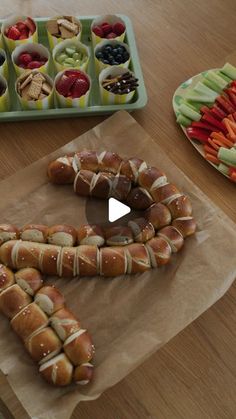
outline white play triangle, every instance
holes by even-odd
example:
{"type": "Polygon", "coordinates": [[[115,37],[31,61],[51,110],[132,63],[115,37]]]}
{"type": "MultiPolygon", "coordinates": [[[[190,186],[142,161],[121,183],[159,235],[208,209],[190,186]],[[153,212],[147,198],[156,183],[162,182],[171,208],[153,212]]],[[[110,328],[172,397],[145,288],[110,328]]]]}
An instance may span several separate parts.
{"type": "Polygon", "coordinates": [[[121,202],[114,198],[110,198],[108,202],[108,217],[110,222],[113,222],[117,220],[127,214],[131,212],[131,211],[130,207],[121,202]]]}

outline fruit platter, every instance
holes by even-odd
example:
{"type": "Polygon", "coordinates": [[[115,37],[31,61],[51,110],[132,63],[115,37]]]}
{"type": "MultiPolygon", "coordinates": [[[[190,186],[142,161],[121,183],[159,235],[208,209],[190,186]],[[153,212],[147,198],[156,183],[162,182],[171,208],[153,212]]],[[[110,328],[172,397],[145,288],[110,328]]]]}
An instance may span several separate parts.
{"type": "Polygon", "coordinates": [[[34,18],[27,16],[17,16],[0,21],[1,30],[0,35],[0,121],[9,121],[74,117],[104,114],[108,114],[121,109],[131,111],[145,107],[147,100],[147,96],[137,50],[131,22],[127,16],[121,15],[106,15],[104,16],[62,16],[42,18],[34,18]]]}
{"type": "Polygon", "coordinates": [[[206,71],[195,76],[180,85],[175,92],[173,98],[173,106],[177,121],[192,144],[207,161],[231,181],[236,182],[236,67],[227,62],[222,68],[206,71]]]}

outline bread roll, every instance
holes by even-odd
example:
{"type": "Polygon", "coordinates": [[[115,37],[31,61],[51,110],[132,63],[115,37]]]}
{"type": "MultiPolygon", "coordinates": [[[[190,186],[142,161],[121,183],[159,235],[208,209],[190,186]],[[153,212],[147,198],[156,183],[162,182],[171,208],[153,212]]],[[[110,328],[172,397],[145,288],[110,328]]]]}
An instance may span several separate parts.
{"type": "Polygon", "coordinates": [[[184,241],[182,234],[174,227],[172,226],[167,226],[158,231],[157,236],[164,238],[169,244],[173,253],[177,252],[183,247],[184,241]]]}
{"type": "Polygon", "coordinates": [[[150,192],[155,202],[160,202],[166,205],[174,199],[180,196],[180,192],[176,186],[172,184],[168,183],[166,183],[166,184],[159,187],[151,190],[151,192],[150,192]]]}
{"type": "Polygon", "coordinates": [[[31,297],[26,293],[16,284],[15,284],[11,286],[2,291],[0,295],[0,310],[4,315],[10,319],[11,319],[32,301],[31,297]]]}
{"type": "Polygon", "coordinates": [[[75,228],[73,226],[69,225],[54,225],[48,228],[47,237],[48,243],[60,246],[74,246],[76,242],[77,238],[77,232],[75,228]]]}
{"type": "Polygon", "coordinates": [[[83,225],[77,229],[77,236],[79,244],[86,245],[94,245],[99,247],[104,245],[105,240],[104,237],[104,233],[101,227],[98,225],[92,224],[94,225],[88,224],[87,225],[83,225]]]}
{"type": "Polygon", "coordinates": [[[113,246],[115,247],[104,247],[99,250],[100,254],[100,275],[107,277],[112,277],[126,274],[127,268],[127,261],[125,251],[123,247],[113,246]]]}
{"type": "Polygon", "coordinates": [[[0,246],[0,260],[5,266],[9,266],[11,268],[15,268],[15,254],[13,254],[13,249],[15,248],[19,241],[17,240],[11,240],[4,243],[0,246]]]}
{"type": "Polygon", "coordinates": [[[127,255],[127,273],[130,274],[140,273],[145,271],[151,268],[150,260],[149,257],[148,252],[144,244],[134,243],[125,247],[125,251],[127,255]]]}
{"type": "Polygon", "coordinates": [[[116,153],[108,151],[104,151],[99,154],[98,159],[99,167],[99,171],[104,172],[109,172],[114,174],[118,173],[122,160],[120,156],[116,153]]]}
{"type": "Polygon", "coordinates": [[[144,243],[148,240],[155,236],[155,230],[151,222],[150,222],[144,218],[140,217],[135,219],[128,222],[129,227],[132,229],[134,240],[136,242],[144,243]]]}
{"type": "Polygon", "coordinates": [[[171,213],[173,219],[180,217],[182,217],[191,216],[192,212],[192,206],[190,200],[187,196],[183,195],[181,195],[171,200],[167,205],[171,213]]]}
{"type": "Polygon", "coordinates": [[[37,291],[41,288],[43,284],[43,280],[42,276],[40,272],[34,268],[22,268],[15,273],[15,279],[17,284],[28,294],[32,296],[34,296],[37,291]]]}
{"type": "Polygon", "coordinates": [[[62,353],[46,362],[40,366],[39,371],[43,378],[50,384],[58,386],[65,386],[70,384],[72,380],[73,372],[73,366],[65,354],[62,353]]]}
{"type": "Polygon", "coordinates": [[[114,227],[109,227],[105,229],[105,233],[106,243],[110,246],[124,246],[133,242],[133,234],[131,228],[127,226],[112,226],[114,227]]]}
{"type": "Polygon", "coordinates": [[[63,247],[61,251],[61,252],[58,264],[58,272],[57,272],[60,277],[66,277],[71,278],[76,276],[77,275],[76,266],[76,254],[77,250],[76,247],[63,247]]]}
{"type": "Polygon", "coordinates": [[[151,196],[147,190],[143,188],[139,187],[134,187],[136,188],[131,189],[130,193],[128,194],[127,201],[128,204],[131,208],[139,210],[144,210],[148,208],[153,202],[153,200],[151,196]]]}
{"type": "Polygon", "coordinates": [[[58,289],[53,286],[43,286],[37,293],[34,299],[34,302],[39,305],[39,306],[44,312],[50,316],[58,310],[62,308],[63,308],[65,301],[63,296],[58,289]]]}
{"type": "Polygon", "coordinates": [[[85,363],[76,367],[74,372],[73,379],[74,382],[79,385],[84,385],[88,384],[92,380],[94,372],[94,366],[90,363],[85,363]]]}
{"type": "Polygon", "coordinates": [[[15,240],[19,238],[19,231],[17,227],[13,225],[7,224],[1,224],[0,227],[0,245],[7,241],[11,240],[15,240]]]}
{"type": "MultiPolygon", "coordinates": [[[[48,245],[43,244],[24,241],[18,240],[20,241],[17,241],[13,249],[12,254],[12,259],[14,266],[18,269],[29,267],[40,269],[40,259],[43,248],[48,245]]],[[[1,253],[1,249],[0,247],[0,251],[1,253]]]]}
{"type": "Polygon", "coordinates": [[[140,173],[145,169],[147,168],[147,163],[142,160],[134,157],[126,160],[125,160],[121,163],[120,172],[122,174],[129,178],[132,182],[137,183],[139,174],[140,173]]]}
{"type": "Polygon", "coordinates": [[[29,225],[25,225],[21,230],[20,234],[20,238],[25,241],[29,241],[41,243],[46,243],[47,241],[47,232],[48,228],[46,225],[36,224],[27,224],[29,225]]]}
{"type": "Polygon", "coordinates": [[[150,256],[151,264],[153,268],[157,268],[158,266],[167,264],[169,262],[171,255],[171,248],[169,244],[164,238],[160,237],[154,237],[146,243],[146,247],[150,256]]]}
{"type": "Polygon", "coordinates": [[[147,167],[147,168],[140,172],[138,178],[138,185],[150,191],[155,188],[159,187],[166,183],[167,183],[167,178],[165,174],[160,170],[154,167],[147,167]]]}
{"type": "Polygon", "coordinates": [[[39,262],[41,272],[47,275],[57,275],[58,273],[60,260],[60,256],[62,248],[59,246],[47,244],[41,244],[42,248],[40,256],[40,264],[39,262]]]}
{"type": "Polygon", "coordinates": [[[151,222],[155,229],[157,230],[171,223],[171,214],[169,210],[166,205],[159,203],[155,203],[145,210],[144,217],[150,222],[151,222]]]}
{"type": "Polygon", "coordinates": [[[88,170],[93,172],[97,172],[99,168],[97,152],[94,151],[90,151],[84,150],[82,151],[74,154],[73,161],[72,165],[76,173],[81,170],[88,170]]]}
{"type": "Polygon", "coordinates": [[[88,362],[93,358],[94,354],[94,347],[90,336],[88,332],[84,329],[80,329],[79,331],[68,337],[64,343],[63,348],[65,353],[73,364],[76,366],[88,362]]]}
{"type": "Polygon", "coordinates": [[[196,222],[194,218],[190,216],[185,216],[187,217],[182,217],[174,219],[172,223],[173,227],[174,227],[181,233],[184,238],[191,235],[195,233],[196,229],[196,222]]]}
{"type": "Polygon", "coordinates": [[[77,275],[82,276],[96,276],[99,272],[99,252],[97,246],[91,245],[81,245],[77,247],[76,260],[77,260],[76,267],[77,271],[77,275]]]}
{"type": "Polygon", "coordinates": [[[80,330],[80,323],[79,321],[70,310],[65,307],[64,307],[59,310],[55,312],[49,320],[52,328],[53,328],[62,341],[64,341],[70,336],[76,332],[80,330]]]}
{"type": "Polygon", "coordinates": [[[49,179],[52,183],[59,184],[69,184],[73,183],[75,176],[75,172],[72,166],[72,157],[66,156],[57,159],[51,162],[48,166],[48,175],[49,179]]]}
{"type": "Polygon", "coordinates": [[[110,196],[112,188],[113,181],[114,179],[114,175],[110,173],[106,172],[98,172],[100,173],[94,175],[93,181],[91,183],[90,192],[91,196],[102,199],[106,199],[110,196]]]}
{"type": "Polygon", "coordinates": [[[0,293],[7,288],[14,284],[15,282],[14,274],[13,273],[10,269],[5,266],[1,264],[0,265],[0,293]]]}
{"type": "Polygon", "coordinates": [[[55,333],[50,327],[45,327],[47,328],[42,329],[35,333],[31,336],[25,341],[25,346],[27,350],[31,356],[33,360],[41,364],[47,361],[57,355],[61,351],[62,345],[61,341],[55,333]]]}
{"type": "Polygon", "coordinates": [[[93,178],[95,178],[96,174],[91,171],[85,170],[80,170],[77,174],[74,181],[74,190],[76,194],[83,196],[89,196],[90,194],[90,189],[93,178]]]}
{"type": "Polygon", "coordinates": [[[37,304],[33,302],[20,311],[11,321],[11,325],[13,329],[20,338],[24,341],[37,331],[47,326],[48,322],[48,318],[46,315],[37,304]]]}
{"type": "Polygon", "coordinates": [[[129,193],[131,189],[131,182],[126,176],[119,174],[117,174],[114,178],[112,184],[112,190],[111,188],[110,196],[122,201],[126,200],[129,193]]]}

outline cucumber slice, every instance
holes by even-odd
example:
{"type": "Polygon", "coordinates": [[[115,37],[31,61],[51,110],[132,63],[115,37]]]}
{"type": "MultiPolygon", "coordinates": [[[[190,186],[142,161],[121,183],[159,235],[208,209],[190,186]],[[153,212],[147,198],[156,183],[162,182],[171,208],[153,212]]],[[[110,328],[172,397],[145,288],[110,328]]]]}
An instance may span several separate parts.
{"type": "Polygon", "coordinates": [[[235,151],[231,149],[227,149],[221,146],[218,152],[218,158],[224,162],[225,162],[230,165],[236,167],[236,149],[235,151]]]}
{"type": "Polygon", "coordinates": [[[189,127],[187,126],[191,125],[192,122],[193,121],[182,114],[179,114],[176,120],[177,123],[186,127],[189,127]]]}
{"type": "Polygon", "coordinates": [[[192,109],[188,104],[184,104],[184,103],[180,105],[179,110],[183,115],[190,119],[195,121],[199,121],[201,118],[201,114],[192,109]]]}
{"type": "Polygon", "coordinates": [[[236,67],[235,67],[229,63],[226,63],[221,70],[222,73],[227,74],[225,75],[229,77],[233,80],[235,80],[236,78],[236,67]]]}
{"type": "Polygon", "coordinates": [[[219,86],[212,81],[207,79],[204,79],[203,82],[203,84],[210,88],[211,89],[219,93],[223,92],[222,91],[222,89],[218,87],[219,86]]]}
{"type": "Polygon", "coordinates": [[[228,84],[224,79],[215,73],[215,71],[211,70],[209,71],[208,71],[205,77],[207,79],[213,82],[220,88],[223,90],[228,84]]]}
{"type": "Polygon", "coordinates": [[[213,90],[209,88],[201,82],[198,82],[193,89],[193,91],[204,96],[208,96],[209,100],[209,102],[211,101],[215,101],[215,100],[218,95],[218,93],[213,90]]]}
{"type": "Polygon", "coordinates": [[[218,75],[226,80],[228,84],[231,83],[232,79],[227,76],[220,71],[217,71],[217,73],[218,75]]]}
{"type": "MultiPolygon", "coordinates": [[[[197,93],[192,90],[191,91],[189,90],[185,96],[185,98],[187,101],[194,102],[200,102],[205,104],[209,104],[210,107],[215,101],[215,99],[213,99],[209,98],[209,96],[197,93]]],[[[218,92],[217,95],[218,97],[218,92]]]]}
{"type": "Polygon", "coordinates": [[[218,168],[223,174],[228,175],[229,173],[229,167],[226,165],[222,163],[221,162],[218,166],[218,168]]]}

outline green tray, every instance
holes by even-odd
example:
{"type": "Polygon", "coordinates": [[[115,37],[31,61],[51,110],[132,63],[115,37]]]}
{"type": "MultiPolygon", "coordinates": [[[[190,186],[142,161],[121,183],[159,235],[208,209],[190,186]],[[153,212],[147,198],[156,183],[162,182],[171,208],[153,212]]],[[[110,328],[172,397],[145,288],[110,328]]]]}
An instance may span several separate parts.
{"type": "MultiPolygon", "coordinates": [[[[126,25],[126,34],[124,42],[129,45],[131,58],[129,69],[134,72],[139,81],[139,86],[136,91],[131,103],[127,104],[105,105],[101,104],[99,89],[98,79],[95,73],[95,67],[93,49],[91,38],[90,28],[91,22],[98,16],[85,16],[79,17],[83,26],[82,38],[81,41],[89,47],[91,51],[91,57],[88,69],[88,73],[92,81],[92,87],[88,107],[84,108],[61,108],[57,107],[47,110],[22,110],[15,91],[15,83],[16,77],[14,68],[8,53],[7,55],[9,70],[9,83],[8,81],[11,103],[10,111],[0,113],[0,121],[15,121],[26,120],[45,119],[99,115],[112,113],[118,110],[124,110],[131,111],[142,108],[147,104],[147,96],[140,64],[131,22],[127,16],[122,15],[118,15],[123,19],[126,25]]],[[[39,42],[49,48],[46,30],[45,23],[50,18],[34,18],[38,25],[39,42]]],[[[49,75],[54,79],[56,72],[52,65],[49,68],[49,75]]]]}

